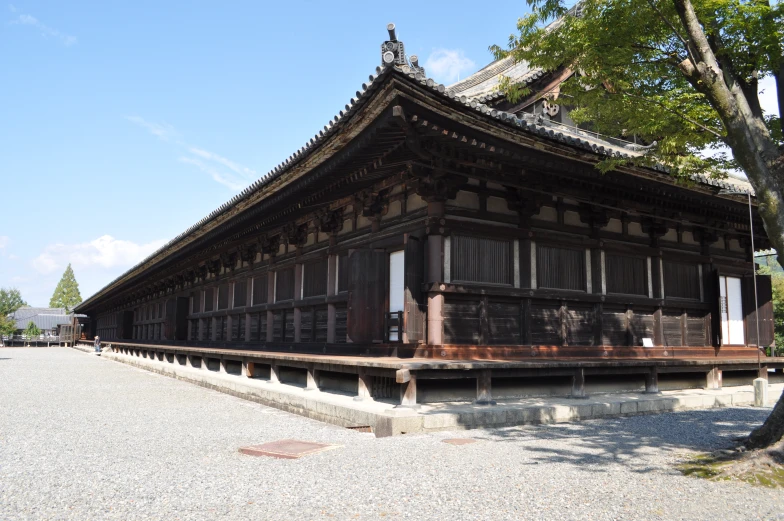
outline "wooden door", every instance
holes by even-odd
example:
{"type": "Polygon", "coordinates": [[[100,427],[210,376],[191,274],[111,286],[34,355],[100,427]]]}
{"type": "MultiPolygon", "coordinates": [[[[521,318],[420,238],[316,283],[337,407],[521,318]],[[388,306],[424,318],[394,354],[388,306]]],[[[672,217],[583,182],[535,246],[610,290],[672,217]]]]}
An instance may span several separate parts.
{"type": "Polygon", "coordinates": [[[349,271],[347,325],[347,335],[351,342],[359,343],[382,342],[384,337],[384,315],[386,308],[385,292],[387,283],[385,276],[386,272],[387,256],[385,252],[366,249],[354,251],[349,258],[349,271]]]}

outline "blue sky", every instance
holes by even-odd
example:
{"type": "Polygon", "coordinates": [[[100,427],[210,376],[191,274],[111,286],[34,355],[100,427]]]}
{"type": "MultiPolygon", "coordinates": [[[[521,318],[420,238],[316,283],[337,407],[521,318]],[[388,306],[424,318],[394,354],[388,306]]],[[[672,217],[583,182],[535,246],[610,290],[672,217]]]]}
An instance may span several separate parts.
{"type": "MultiPolygon", "coordinates": [[[[527,6],[524,0],[497,0],[489,7],[476,2],[447,1],[347,2],[158,2],[42,2],[17,0],[0,8],[0,287],[18,287],[30,305],[46,306],[67,264],[71,262],[85,299],[284,160],[320,130],[348,101],[380,62],[380,45],[387,37],[386,24],[394,21],[408,54],[417,54],[430,76],[447,85],[491,62],[488,45],[505,43],[527,6]]],[[[769,84],[762,102],[775,108],[775,91],[769,84]]]]}
{"type": "Polygon", "coordinates": [[[405,1],[384,2],[39,2],[18,0],[0,7],[0,236],[0,287],[18,287],[30,305],[46,305],[68,262],[72,264],[85,299],[167,241],[177,235],[300,148],[340,110],[380,62],[379,46],[387,38],[386,23],[394,22],[409,54],[418,54],[429,75],[448,84],[492,61],[487,46],[504,43],[527,8],[524,1],[495,1],[491,10],[472,2],[405,1]]]}

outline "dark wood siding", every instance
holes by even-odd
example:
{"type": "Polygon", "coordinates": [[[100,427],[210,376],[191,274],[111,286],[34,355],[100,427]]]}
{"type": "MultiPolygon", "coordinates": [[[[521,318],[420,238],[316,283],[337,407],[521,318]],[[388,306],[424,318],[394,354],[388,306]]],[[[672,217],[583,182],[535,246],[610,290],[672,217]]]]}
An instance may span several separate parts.
{"type": "Polygon", "coordinates": [[[487,305],[487,320],[488,338],[486,339],[488,344],[503,345],[517,345],[522,343],[521,336],[521,305],[519,301],[496,301],[490,300],[487,305]]]}
{"type": "Polygon", "coordinates": [[[700,288],[701,282],[699,278],[699,269],[697,264],[684,263],[669,261],[664,261],[664,276],[665,298],[678,298],[696,300],[700,300],[700,288]]]}
{"type": "Polygon", "coordinates": [[[354,342],[364,342],[381,341],[384,337],[384,319],[386,284],[386,268],[388,256],[385,252],[366,249],[354,251],[350,257],[348,309],[348,336],[354,342]]]}
{"type": "Polygon", "coordinates": [[[407,342],[414,343],[426,340],[425,332],[426,316],[426,298],[422,288],[424,280],[424,250],[422,242],[415,237],[409,237],[406,243],[404,255],[405,271],[404,280],[405,284],[404,303],[405,308],[404,329],[407,336],[407,342]]]}
{"type": "Polygon", "coordinates": [[[327,342],[328,315],[328,311],[327,307],[319,307],[314,309],[314,318],[315,322],[314,327],[314,335],[313,340],[316,342],[327,342]]]}
{"type": "Polygon", "coordinates": [[[300,340],[303,342],[313,342],[313,308],[305,308],[301,310],[300,327],[300,340]]]}
{"type": "Polygon", "coordinates": [[[664,346],[683,346],[682,333],[681,314],[676,312],[664,312],[662,316],[662,325],[664,336],[664,346]]]}
{"type": "Polygon", "coordinates": [[[276,277],[275,298],[276,302],[290,300],[294,299],[294,267],[291,268],[283,269],[276,272],[276,277]]]}
{"type": "Polygon", "coordinates": [[[208,318],[204,320],[204,340],[209,341],[213,340],[212,339],[212,323],[214,321],[210,318],[208,318]]]}
{"type": "Polygon", "coordinates": [[[533,345],[554,345],[558,346],[562,345],[561,334],[560,305],[547,303],[542,303],[532,302],[531,307],[531,314],[530,327],[531,341],[533,345]]]}
{"type": "Polygon", "coordinates": [[[593,345],[595,336],[594,333],[594,319],[595,315],[593,306],[587,305],[580,305],[570,304],[566,310],[566,314],[564,318],[566,323],[567,339],[568,345],[593,345]]]}
{"type": "Polygon", "coordinates": [[[348,291],[348,283],[349,261],[348,252],[343,252],[338,255],[338,270],[337,290],[339,293],[348,291]]]}
{"type": "Polygon", "coordinates": [[[480,301],[457,298],[450,296],[445,297],[443,310],[444,326],[443,341],[447,344],[463,344],[476,345],[480,344],[480,301]]]}
{"type": "Polygon", "coordinates": [[[231,339],[233,341],[245,341],[245,327],[246,323],[244,314],[236,314],[232,316],[231,339]]]}
{"type": "Polygon", "coordinates": [[[536,264],[537,286],[541,288],[548,288],[586,291],[585,250],[556,247],[544,245],[537,245],[536,250],[537,266],[536,264]]]}
{"type": "Polygon", "coordinates": [[[200,313],[201,311],[201,292],[193,292],[191,293],[192,301],[192,313],[200,313]]]}
{"type": "Polygon", "coordinates": [[[229,306],[229,284],[224,284],[219,286],[218,291],[218,310],[227,309],[229,306]]]}
{"type": "Polygon", "coordinates": [[[707,338],[707,332],[706,321],[707,317],[705,312],[694,311],[696,312],[688,312],[686,320],[686,345],[691,346],[703,346],[710,345],[707,338]]]}
{"type": "Polygon", "coordinates": [[[284,317],[284,342],[290,342],[294,341],[295,336],[295,332],[294,315],[293,310],[286,310],[284,317]]]}
{"type": "Polygon", "coordinates": [[[260,313],[255,313],[250,316],[250,340],[264,342],[266,341],[267,323],[267,312],[262,312],[260,313]]]}
{"type": "Polygon", "coordinates": [[[235,281],[234,286],[234,290],[233,307],[243,307],[247,305],[247,280],[245,279],[235,281]]]}
{"type": "Polygon", "coordinates": [[[618,307],[614,307],[606,305],[603,309],[602,316],[602,344],[608,346],[627,346],[629,342],[627,331],[627,324],[628,320],[625,308],[618,307]]]}
{"type": "Polygon", "coordinates": [[[346,305],[335,305],[335,343],[345,343],[347,334],[347,309],[346,305]]]}
{"type": "Polygon", "coordinates": [[[303,269],[303,297],[309,297],[326,295],[327,285],[327,259],[322,259],[317,261],[304,264],[303,269]]]}
{"type": "Polygon", "coordinates": [[[214,293],[212,288],[209,288],[204,291],[204,312],[210,312],[214,310],[214,293]]]}
{"type": "Polygon", "coordinates": [[[450,276],[453,281],[511,285],[513,281],[512,241],[456,235],[452,235],[450,257],[451,257],[450,276]]]}
{"type": "Polygon", "coordinates": [[[253,281],[252,298],[252,304],[255,305],[267,303],[268,295],[268,276],[266,273],[260,276],[254,277],[253,281]]]}
{"type": "Polygon", "coordinates": [[[643,257],[636,257],[610,254],[605,255],[606,288],[608,293],[625,294],[644,295],[648,295],[647,272],[647,259],[643,257]]]}
{"type": "Polygon", "coordinates": [[[282,310],[278,310],[273,312],[273,316],[272,331],[273,329],[272,337],[273,341],[279,342],[283,340],[283,317],[285,312],[282,310]]]}
{"type": "Polygon", "coordinates": [[[638,346],[643,346],[643,338],[650,338],[653,342],[654,336],[654,309],[635,309],[630,324],[633,345],[638,346]]]}
{"type": "Polygon", "coordinates": [[[771,276],[767,275],[756,275],[758,306],[754,306],[754,290],[753,277],[749,276],[742,279],[742,302],[746,328],[746,345],[757,345],[757,314],[759,311],[759,328],[761,340],[759,345],[768,346],[773,342],[773,332],[774,328],[772,298],[771,276]]]}

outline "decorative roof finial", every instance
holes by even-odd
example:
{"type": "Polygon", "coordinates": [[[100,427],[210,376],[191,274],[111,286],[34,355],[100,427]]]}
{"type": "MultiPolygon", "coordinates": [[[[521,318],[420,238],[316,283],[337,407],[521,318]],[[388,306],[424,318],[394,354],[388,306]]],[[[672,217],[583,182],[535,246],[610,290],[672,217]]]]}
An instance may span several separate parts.
{"type": "Polygon", "coordinates": [[[386,26],[389,33],[389,39],[381,45],[382,66],[386,67],[391,66],[395,66],[400,67],[405,73],[412,72],[425,76],[424,68],[419,66],[417,57],[413,54],[410,65],[406,55],[403,42],[397,39],[395,23],[391,23],[386,26]]]}

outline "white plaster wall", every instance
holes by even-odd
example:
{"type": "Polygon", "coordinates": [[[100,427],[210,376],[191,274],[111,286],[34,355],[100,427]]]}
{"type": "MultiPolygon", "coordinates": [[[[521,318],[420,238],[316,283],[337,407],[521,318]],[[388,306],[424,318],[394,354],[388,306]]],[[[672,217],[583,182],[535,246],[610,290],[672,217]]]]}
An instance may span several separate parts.
{"type": "Polygon", "coordinates": [[[490,196],[487,200],[487,210],[491,212],[509,215],[517,215],[517,212],[510,210],[506,200],[498,197],[490,196]]]}
{"type": "Polygon", "coordinates": [[[450,200],[449,203],[452,206],[460,207],[461,208],[478,210],[480,206],[479,205],[479,198],[478,194],[460,190],[457,194],[455,198],[450,200]]]}
{"type": "Polygon", "coordinates": [[[602,229],[609,232],[618,233],[622,233],[622,222],[618,219],[612,218],[608,220],[608,225],[602,229]]]}
{"type": "Polygon", "coordinates": [[[564,224],[573,226],[588,227],[588,225],[580,221],[580,217],[578,212],[572,211],[564,211],[564,224]]]}
{"type": "Polygon", "coordinates": [[[557,211],[555,208],[548,206],[541,206],[539,213],[535,216],[539,220],[550,222],[557,222],[557,211]]]}
{"type": "Polygon", "coordinates": [[[419,209],[427,207],[427,202],[418,195],[416,194],[410,194],[407,199],[407,212],[410,212],[419,209]]]}

